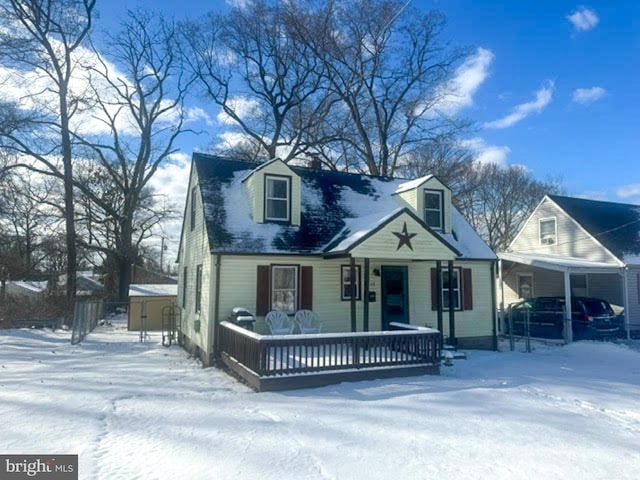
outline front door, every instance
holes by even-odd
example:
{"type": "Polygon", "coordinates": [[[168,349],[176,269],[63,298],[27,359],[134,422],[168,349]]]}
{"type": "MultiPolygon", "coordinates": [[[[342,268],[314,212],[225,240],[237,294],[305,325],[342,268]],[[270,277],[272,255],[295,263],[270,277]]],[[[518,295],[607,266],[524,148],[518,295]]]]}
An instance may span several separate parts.
{"type": "Polygon", "coordinates": [[[391,322],[409,323],[408,298],[408,270],[406,266],[382,266],[381,271],[381,297],[382,319],[382,330],[388,330],[391,322]]]}

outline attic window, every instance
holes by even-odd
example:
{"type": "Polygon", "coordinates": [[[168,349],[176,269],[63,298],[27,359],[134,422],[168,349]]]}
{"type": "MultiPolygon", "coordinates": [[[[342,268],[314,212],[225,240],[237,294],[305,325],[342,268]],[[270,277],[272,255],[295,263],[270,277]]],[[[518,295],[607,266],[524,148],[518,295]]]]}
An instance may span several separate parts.
{"type": "Polygon", "coordinates": [[[550,218],[548,219],[540,219],[539,224],[539,236],[541,245],[553,245],[557,243],[557,231],[556,218],[550,218]]]}
{"type": "Polygon", "coordinates": [[[424,222],[430,227],[437,230],[443,230],[443,198],[444,196],[442,191],[436,190],[424,190],[424,222]]]}
{"type": "Polygon", "coordinates": [[[285,222],[290,222],[290,192],[291,178],[284,176],[265,176],[265,219],[270,221],[285,222]]]}

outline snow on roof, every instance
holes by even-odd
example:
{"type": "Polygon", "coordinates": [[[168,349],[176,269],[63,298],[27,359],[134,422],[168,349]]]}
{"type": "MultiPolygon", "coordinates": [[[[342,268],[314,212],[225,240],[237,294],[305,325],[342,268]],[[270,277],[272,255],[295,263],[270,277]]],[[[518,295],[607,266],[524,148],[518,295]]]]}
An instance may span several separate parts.
{"type": "Polygon", "coordinates": [[[339,239],[343,237],[337,245],[328,247],[328,252],[341,252],[347,250],[352,245],[387,221],[398,213],[404,210],[404,207],[399,207],[381,218],[378,213],[360,217],[345,219],[345,228],[335,236],[339,239]]]}
{"type": "Polygon", "coordinates": [[[581,258],[548,254],[511,252],[501,252],[497,256],[504,260],[555,270],[563,271],[568,270],[574,271],[582,269],[588,269],[592,271],[598,269],[604,272],[616,272],[620,271],[621,265],[614,263],[609,263],[590,261],[581,258]]]}
{"type": "Polygon", "coordinates": [[[46,291],[48,282],[46,281],[11,281],[7,283],[9,284],[35,293],[41,293],[46,291]]]}
{"type": "MultiPolygon", "coordinates": [[[[297,226],[272,223],[256,223],[252,217],[252,208],[244,179],[257,168],[255,163],[195,153],[193,157],[203,199],[205,216],[211,251],[234,253],[280,253],[323,254],[340,251],[376,228],[407,205],[394,194],[409,188],[415,188],[434,176],[430,175],[415,180],[393,179],[327,170],[322,170],[288,165],[301,178],[301,224],[297,226]]],[[[453,234],[435,233],[446,243],[462,254],[460,258],[496,260],[496,256],[460,214],[452,208],[453,234]]]]}
{"type": "Polygon", "coordinates": [[[166,296],[177,296],[177,284],[131,284],[129,290],[129,297],[166,296]]]}
{"type": "Polygon", "coordinates": [[[431,175],[427,175],[413,180],[407,181],[398,185],[394,193],[398,194],[403,192],[417,188],[425,182],[434,177],[431,175]]]}
{"type": "Polygon", "coordinates": [[[455,207],[451,206],[452,226],[453,233],[445,234],[441,233],[440,236],[461,253],[463,258],[497,260],[496,255],[465,219],[462,215],[455,207]]]}

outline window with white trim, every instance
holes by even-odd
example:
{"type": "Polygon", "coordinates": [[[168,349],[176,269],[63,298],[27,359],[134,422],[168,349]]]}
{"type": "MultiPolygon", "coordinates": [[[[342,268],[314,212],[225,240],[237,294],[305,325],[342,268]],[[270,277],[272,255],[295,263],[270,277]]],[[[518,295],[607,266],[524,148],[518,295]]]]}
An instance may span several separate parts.
{"type": "Polygon", "coordinates": [[[539,224],[539,233],[540,245],[553,245],[557,243],[557,229],[556,218],[549,218],[547,219],[540,219],[539,224]]]}
{"type": "Polygon", "coordinates": [[[297,311],[298,295],[298,266],[293,265],[273,265],[271,268],[271,308],[275,310],[281,310],[293,315],[297,311]]]}
{"type": "Polygon", "coordinates": [[[437,230],[441,230],[444,228],[443,221],[443,192],[438,190],[424,190],[424,222],[430,227],[437,230]]]}
{"type": "Polygon", "coordinates": [[[290,221],[290,185],[291,181],[290,177],[276,176],[267,176],[265,178],[265,219],[272,221],[286,222],[290,221]]]}
{"type": "MultiPolygon", "coordinates": [[[[351,300],[351,267],[348,265],[343,265],[341,268],[341,300],[351,300]]],[[[361,266],[357,265],[353,267],[355,271],[354,285],[355,295],[355,299],[359,300],[361,299],[360,282],[361,275],[360,271],[360,267],[361,266]]]]}
{"type": "Polygon", "coordinates": [[[449,273],[448,269],[442,269],[442,300],[443,310],[449,310],[449,292],[450,288],[453,289],[454,310],[461,310],[461,290],[460,286],[461,272],[461,267],[455,267],[452,272],[452,283],[449,282],[449,273]]]}

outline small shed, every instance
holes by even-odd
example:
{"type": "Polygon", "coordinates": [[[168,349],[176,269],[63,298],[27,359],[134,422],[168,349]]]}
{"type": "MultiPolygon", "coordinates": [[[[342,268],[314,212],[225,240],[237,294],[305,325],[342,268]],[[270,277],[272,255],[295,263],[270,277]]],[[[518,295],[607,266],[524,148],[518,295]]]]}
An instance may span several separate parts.
{"type": "Polygon", "coordinates": [[[163,309],[175,306],[177,301],[177,284],[131,284],[129,290],[129,301],[128,330],[141,330],[141,323],[144,315],[144,323],[142,326],[145,331],[161,331],[162,327],[163,309]]]}

